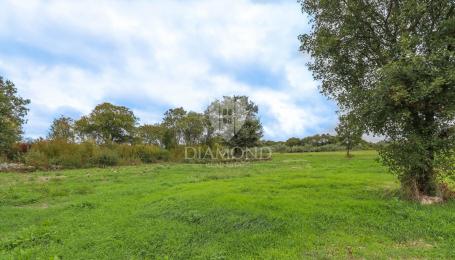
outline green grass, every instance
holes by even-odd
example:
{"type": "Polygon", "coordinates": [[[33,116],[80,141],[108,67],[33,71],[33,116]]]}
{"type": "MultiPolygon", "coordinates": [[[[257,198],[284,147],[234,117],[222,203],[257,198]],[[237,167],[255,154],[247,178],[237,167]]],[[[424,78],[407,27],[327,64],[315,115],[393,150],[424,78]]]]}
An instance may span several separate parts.
{"type": "Polygon", "coordinates": [[[56,257],[67,259],[254,259],[347,258],[455,258],[455,203],[451,202],[441,205],[423,206],[397,199],[398,182],[376,160],[375,152],[356,152],[354,158],[348,159],[340,153],[275,154],[273,161],[248,164],[216,166],[184,164],[159,164],[117,168],[74,170],[25,174],[0,174],[0,259],[48,259],[56,257]]]}

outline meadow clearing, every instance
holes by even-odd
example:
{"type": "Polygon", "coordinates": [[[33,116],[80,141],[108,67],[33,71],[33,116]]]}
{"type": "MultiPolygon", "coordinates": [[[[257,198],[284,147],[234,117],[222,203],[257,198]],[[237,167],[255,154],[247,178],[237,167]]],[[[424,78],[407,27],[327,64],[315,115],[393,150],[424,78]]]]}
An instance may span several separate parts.
{"type": "Polygon", "coordinates": [[[377,155],[375,151],[355,152],[355,158],[347,159],[342,152],[291,154],[275,154],[271,161],[233,165],[153,164],[113,168],[72,170],[28,173],[0,173],[0,259],[192,259],[294,259],[317,258],[455,258],[455,202],[425,206],[398,198],[398,180],[376,161],[377,155]]]}

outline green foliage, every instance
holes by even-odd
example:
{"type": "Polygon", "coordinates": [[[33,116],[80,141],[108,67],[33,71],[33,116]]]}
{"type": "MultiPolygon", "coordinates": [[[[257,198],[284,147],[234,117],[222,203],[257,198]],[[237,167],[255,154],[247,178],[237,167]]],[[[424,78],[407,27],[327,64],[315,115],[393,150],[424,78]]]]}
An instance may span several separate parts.
{"type": "Polygon", "coordinates": [[[14,143],[20,140],[22,132],[22,124],[26,123],[25,117],[27,114],[28,110],[26,107],[30,102],[30,100],[24,99],[18,96],[16,87],[12,82],[8,80],[4,81],[4,79],[0,76],[0,156],[6,155],[11,148],[14,143]]]}
{"type": "Polygon", "coordinates": [[[241,128],[227,143],[231,147],[253,147],[258,146],[263,135],[262,125],[258,119],[250,119],[245,122],[241,128]]]}
{"type": "Polygon", "coordinates": [[[350,157],[350,152],[354,146],[361,142],[363,133],[363,129],[361,128],[361,124],[355,121],[356,119],[349,114],[339,116],[339,123],[336,129],[337,135],[342,144],[346,147],[347,152],[347,156],[350,157]]]}
{"type": "Polygon", "coordinates": [[[169,152],[155,145],[135,145],[121,144],[99,145],[92,142],[74,143],[68,143],[62,140],[41,140],[32,144],[31,150],[24,156],[24,160],[27,165],[34,166],[41,169],[46,169],[54,167],[73,168],[102,167],[120,165],[128,165],[144,163],[152,163],[166,161],[170,160],[170,156],[169,152]]]}
{"type": "Polygon", "coordinates": [[[291,138],[290,138],[287,140],[285,144],[290,147],[297,146],[301,145],[301,140],[298,138],[293,137],[291,138]]]}
{"type": "Polygon", "coordinates": [[[454,133],[455,99],[455,2],[446,0],[424,1],[411,0],[363,1],[358,0],[338,1],[301,0],[303,9],[311,18],[313,26],[311,32],[300,37],[302,43],[301,50],[309,52],[313,59],[310,67],[316,79],[322,82],[321,89],[323,93],[337,101],[342,112],[348,112],[354,115],[367,132],[386,137],[391,144],[381,154],[382,159],[392,171],[399,175],[403,185],[416,184],[416,194],[435,195],[437,178],[453,174],[453,163],[455,143],[454,133]],[[412,153],[404,156],[403,150],[412,153]]]}
{"type": "Polygon", "coordinates": [[[120,159],[118,154],[117,151],[105,148],[101,148],[98,152],[94,154],[94,156],[91,161],[94,165],[102,167],[111,166],[115,166],[119,164],[120,159]]]}
{"type": "Polygon", "coordinates": [[[449,201],[443,205],[423,205],[399,199],[399,184],[377,161],[376,152],[356,152],[353,159],[347,160],[342,152],[293,154],[278,154],[269,162],[228,165],[159,164],[97,169],[69,170],[20,174],[6,173],[0,174],[0,259],[51,259],[57,256],[62,259],[293,259],[455,259],[455,230],[453,226],[455,202],[449,201]]]}
{"type": "Polygon", "coordinates": [[[164,136],[164,144],[167,149],[174,148],[179,145],[182,139],[182,130],[180,125],[187,112],[181,107],[178,108],[170,109],[165,112],[162,124],[166,130],[164,136]]]}
{"type": "Polygon", "coordinates": [[[228,141],[227,140],[227,145],[231,147],[254,147],[258,146],[263,135],[263,129],[262,124],[259,119],[258,114],[259,109],[257,105],[246,96],[234,96],[233,99],[245,99],[246,106],[246,117],[245,121],[243,125],[237,133],[228,141]]]}
{"type": "Polygon", "coordinates": [[[136,146],[132,146],[133,152],[133,154],[139,158],[143,163],[154,163],[158,162],[167,161],[169,160],[169,151],[162,149],[161,148],[157,146],[143,145],[134,145],[136,146]]]}
{"type": "Polygon", "coordinates": [[[178,125],[181,130],[184,141],[186,145],[193,145],[198,144],[203,142],[203,135],[206,128],[206,123],[207,121],[203,114],[198,113],[190,111],[184,118],[182,118],[178,125]]]}
{"type": "Polygon", "coordinates": [[[67,168],[78,168],[91,166],[90,159],[99,148],[94,143],[86,142],[81,144],[69,143],[60,139],[51,141],[41,140],[33,143],[30,151],[24,155],[26,165],[34,166],[41,169],[47,169],[53,166],[57,166],[67,168]]]}
{"type": "Polygon", "coordinates": [[[24,158],[26,164],[32,166],[36,167],[40,169],[48,169],[50,164],[49,163],[49,157],[45,153],[38,149],[33,149],[26,154],[24,158]]]}
{"type": "Polygon", "coordinates": [[[76,130],[79,134],[82,140],[94,140],[98,143],[106,144],[115,143],[129,143],[133,142],[137,121],[138,120],[130,109],[122,106],[118,106],[108,103],[104,103],[95,107],[95,109],[88,116],[84,116],[76,122],[76,130]]]}
{"type": "Polygon", "coordinates": [[[160,134],[163,146],[169,149],[174,149],[183,144],[188,146],[197,145],[210,142],[210,126],[207,117],[201,113],[197,113],[192,111],[188,112],[181,108],[168,109],[165,113],[162,124],[160,126],[160,134]]]}
{"type": "Polygon", "coordinates": [[[140,126],[137,131],[140,142],[144,144],[148,144],[150,145],[152,144],[161,146],[163,144],[164,134],[166,130],[161,124],[157,124],[149,125],[151,124],[147,124],[140,126]]]}
{"type": "MultiPolygon", "coordinates": [[[[293,137],[294,138],[290,138],[285,142],[276,142],[268,141],[262,142],[262,146],[267,146],[271,148],[274,152],[297,153],[302,152],[316,152],[339,151],[344,150],[346,146],[345,139],[339,136],[335,136],[328,134],[317,134],[312,136],[308,136],[301,139],[293,137]]],[[[360,138],[355,142],[350,145],[350,150],[369,150],[376,149],[379,147],[377,145],[366,141],[360,138]]]]}
{"type": "Polygon", "coordinates": [[[328,134],[316,134],[316,135],[304,137],[301,141],[301,145],[315,146],[315,147],[319,146],[323,146],[331,144],[337,144],[339,141],[339,139],[335,136],[328,134]]]}
{"type": "MultiPolygon", "coordinates": [[[[271,148],[273,152],[288,153],[293,153],[314,152],[320,152],[337,151],[341,151],[345,149],[342,145],[338,144],[328,144],[319,146],[305,145],[292,146],[288,146],[284,144],[277,144],[270,147],[271,148]]],[[[359,148],[355,147],[356,150],[360,150],[359,148]]]]}
{"type": "Polygon", "coordinates": [[[53,122],[50,128],[48,136],[48,139],[53,140],[61,140],[67,142],[74,142],[75,140],[76,134],[75,136],[74,120],[68,117],[66,117],[62,115],[58,118],[53,120],[53,122]]]}

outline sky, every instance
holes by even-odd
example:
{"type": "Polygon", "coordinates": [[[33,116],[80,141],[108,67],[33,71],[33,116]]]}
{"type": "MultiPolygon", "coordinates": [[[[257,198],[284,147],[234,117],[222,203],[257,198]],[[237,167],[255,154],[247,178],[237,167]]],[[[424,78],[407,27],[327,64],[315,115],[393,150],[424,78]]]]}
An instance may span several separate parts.
{"type": "Polygon", "coordinates": [[[212,101],[226,95],[246,95],[259,106],[259,115],[264,127],[264,138],[270,140],[285,140],[290,137],[302,137],[318,133],[333,132],[337,122],[336,105],[318,92],[318,85],[305,65],[311,59],[308,55],[299,51],[298,35],[310,31],[309,19],[302,13],[299,4],[293,0],[151,0],[146,1],[60,0],[56,1],[22,0],[0,0],[0,75],[14,82],[20,95],[31,100],[28,122],[24,127],[25,137],[34,138],[46,135],[53,119],[61,115],[77,118],[88,113],[98,104],[106,102],[129,107],[140,119],[141,124],[159,122],[168,108],[183,107],[187,110],[202,112],[212,101]]]}

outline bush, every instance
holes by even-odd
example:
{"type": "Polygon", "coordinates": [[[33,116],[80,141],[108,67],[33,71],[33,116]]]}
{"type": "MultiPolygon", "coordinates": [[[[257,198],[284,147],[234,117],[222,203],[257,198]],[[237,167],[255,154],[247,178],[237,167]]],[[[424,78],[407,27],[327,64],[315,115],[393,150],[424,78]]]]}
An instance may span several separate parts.
{"type": "Polygon", "coordinates": [[[134,154],[144,163],[151,163],[165,160],[169,159],[169,155],[167,151],[163,150],[156,146],[148,145],[137,145],[133,147],[134,154]]]}
{"type": "Polygon", "coordinates": [[[87,142],[79,144],[69,143],[60,140],[50,141],[41,140],[32,144],[30,150],[25,154],[24,159],[25,163],[40,168],[48,168],[52,166],[55,166],[67,168],[79,168],[91,166],[93,156],[100,148],[93,143],[87,142]]]}
{"type": "Polygon", "coordinates": [[[76,153],[71,154],[65,153],[57,157],[51,159],[50,162],[51,165],[56,165],[61,166],[65,168],[80,168],[85,167],[86,163],[83,159],[81,154],[77,151],[74,152],[76,153]]]}
{"type": "Polygon", "coordinates": [[[33,166],[39,169],[45,169],[49,168],[49,159],[45,153],[41,151],[32,149],[32,150],[27,153],[24,158],[26,164],[30,166],[33,166]]]}
{"type": "Polygon", "coordinates": [[[118,165],[120,159],[118,154],[116,151],[104,148],[96,154],[95,155],[92,160],[93,164],[101,167],[112,166],[118,165]]]}
{"type": "Polygon", "coordinates": [[[68,143],[63,140],[39,140],[32,144],[30,150],[25,154],[24,159],[26,164],[40,169],[59,168],[83,168],[95,166],[102,167],[122,165],[134,165],[144,163],[151,163],[169,161],[183,161],[184,155],[184,150],[181,146],[171,151],[166,150],[155,145],[138,145],[120,144],[98,145],[94,142],[72,143],[68,143]]]}
{"type": "Polygon", "coordinates": [[[138,145],[116,144],[112,144],[105,147],[111,150],[116,151],[118,155],[120,160],[120,164],[126,164],[151,163],[162,161],[166,161],[169,159],[169,155],[168,151],[161,148],[155,145],[138,145]]]}

